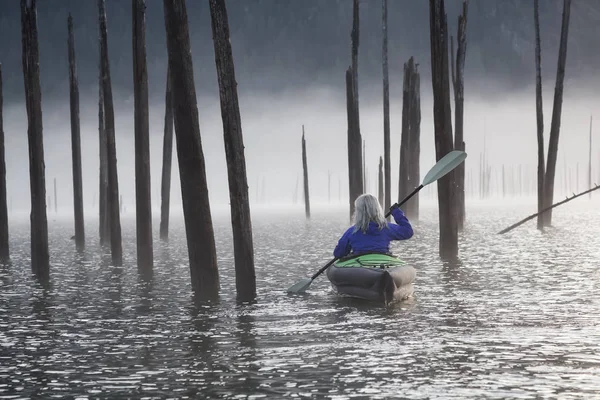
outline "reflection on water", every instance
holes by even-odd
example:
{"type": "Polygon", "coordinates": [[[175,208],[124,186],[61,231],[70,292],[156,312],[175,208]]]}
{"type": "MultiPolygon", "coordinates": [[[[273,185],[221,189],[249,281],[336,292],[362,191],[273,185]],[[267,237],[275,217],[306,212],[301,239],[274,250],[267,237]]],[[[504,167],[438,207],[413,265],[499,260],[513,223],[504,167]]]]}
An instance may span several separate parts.
{"type": "Polygon", "coordinates": [[[597,295],[600,253],[600,216],[585,204],[555,212],[556,226],[542,236],[531,223],[501,237],[495,233],[529,211],[478,207],[470,210],[468,228],[461,235],[461,261],[451,264],[440,263],[437,256],[437,216],[434,209],[424,209],[413,240],[394,245],[395,252],[418,269],[414,298],[386,307],[333,295],[325,276],[319,277],[305,296],[289,296],[284,290],[298,279],[311,275],[330,259],[332,248],[348,220],[345,212],[321,218],[317,211],[307,223],[300,212],[292,216],[255,216],[254,225],[259,300],[252,304],[236,303],[230,224],[226,218],[214,219],[221,278],[221,300],[193,306],[183,226],[175,226],[168,244],[155,242],[155,267],[152,275],[140,276],[135,263],[134,225],[124,223],[124,267],[111,267],[109,254],[100,251],[92,236],[83,255],[76,252],[70,237],[71,222],[54,222],[50,227],[52,270],[48,288],[37,286],[30,273],[27,224],[12,226],[12,262],[0,267],[0,399],[60,396],[178,398],[312,397],[338,398],[433,398],[534,398],[538,397],[591,398],[600,394],[600,302],[597,295]]]}

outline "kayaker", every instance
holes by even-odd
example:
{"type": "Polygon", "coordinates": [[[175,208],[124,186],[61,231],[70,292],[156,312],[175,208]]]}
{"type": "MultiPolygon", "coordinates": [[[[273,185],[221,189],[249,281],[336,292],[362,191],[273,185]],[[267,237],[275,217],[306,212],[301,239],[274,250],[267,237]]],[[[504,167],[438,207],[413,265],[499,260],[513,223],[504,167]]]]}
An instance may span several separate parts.
{"type": "Polygon", "coordinates": [[[393,205],[391,213],[395,220],[396,224],[390,223],[386,221],[383,211],[376,197],[370,194],[362,194],[355,201],[355,206],[354,225],[347,229],[339,241],[333,253],[335,258],[341,258],[350,254],[355,255],[370,253],[385,253],[389,254],[389,243],[394,240],[403,240],[410,239],[413,235],[413,228],[401,209],[393,205]]]}

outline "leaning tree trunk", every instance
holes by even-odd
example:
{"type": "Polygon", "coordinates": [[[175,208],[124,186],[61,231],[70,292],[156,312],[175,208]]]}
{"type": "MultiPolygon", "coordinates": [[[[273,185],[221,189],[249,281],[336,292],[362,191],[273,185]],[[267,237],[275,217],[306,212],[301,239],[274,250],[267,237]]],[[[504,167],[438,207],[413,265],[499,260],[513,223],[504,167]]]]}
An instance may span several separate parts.
{"type": "MultiPolygon", "coordinates": [[[[453,149],[449,78],[448,53],[448,33],[444,0],[430,0],[430,28],[431,50],[432,81],[434,105],[434,118],[436,157],[438,161],[453,149]]],[[[440,232],[439,251],[442,259],[455,259],[458,254],[458,240],[454,183],[455,179],[454,172],[450,173],[438,180],[438,199],[440,232]]]]}
{"type": "Polygon", "coordinates": [[[169,226],[170,206],[171,177],[172,159],[173,133],[173,101],[171,89],[170,66],[167,69],[167,79],[165,101],[164,135],[163,144],[162,176],[161,181],[161,209],[160,232],[160,237],[163,241],[168,239],[169,226]]]}
{"type": "MultiPolygon", "coordinates": [[[[383,159],[384,158],[380,157],[378,173],[378,197],[380,205],[380,206],[384,207],[384,178],[383,163],[383,159]]],[[[389,209],[390,208],[386,208],[385,210],[389,209]]]]}
{"type": "MultiPolygon", "coordinates": [[[[454,51],[453,40],[451,49],[452,59],[452,76],[454,91],[455,104],[454,149],[458,150],[465,151],[465,145],[463,132],[464,120],[464,68],[466,52],[466,36],[467,14],[468,8],[467,1],[463,1],[463,8],[462,13],[458,18],[457,48],[456,57],[456,66],[454,63],[454,51]]],[[[462,230],[465,222],[465,164],[461,163],[455,170],[456,186],[457,216],[457,224],[458,230],[462,230]]]]}
{"type": "Polygon", "coordinates": [[[177,154],[179,165],[183,206],[192,284],[196,301],[218,298],[219,282],[214,234],[209,200],[204,157],[201,142],[190,43],[187,14],[185,0],[163,0],[171,81],[172,87],[177,154]]]}
{"type": "Polygon", "coordinates": [[[84,250],[85,246],[84,215],[83,208],[82,180],[81,144],[80,135],[79,98],[78,81],[76,63],[72,16],[69,13],[68,20],[68,48],[69,70],[70,94],[71,139],[72,149],[73,190],[74,204],[74,224],[76,249],[80,252],[84,250]]]}
{"type": "Polygon", "coordinates": [[[305,210],[306,218],[310,218],[310,203],[309,190],[308,171],[307,164],[306,143],[305,139],[304,124],[302,127],[302,154],[303,172],[304,194],[305,210]]]}
{"type": "Polygon", "coordinates": [[[541,49],[540,38],[539,15],[539,0],[534,0],[534,5],[535,45],[536,84],[536,111],[537,133],[538,156],[537,179],[537,207],[538,211],[537,222],[537,229],[543,230],[544,213],[540,213],[544,207],[544,189],[545,167],[544,140],[543,129],[544,131],[543,110],[542,83],[541,74],[541,49]]]}
{"type": "MultiPolygon", "coordinates": [[[[563,92],[563,88],[567,51],[567,44],[569,24],[571,0],[564,0],[561,32],[558,61],[556,84],[555,89],[553,109],[550,132],[547,164],[544,183],[544,206],[547,207],[553,205],[554,188],[554,184],[556,169],[556,163],[558,151],[558,144],[560,129],[562,108],[563,92]]],[[[550,226],[552,218],[552,209],[549,209],[544,215],[544,226],[550,226]]]]}
{"type": "Polygon", "coordinates": [[[107,31],[107,27],[105,7],[105,0],[98,0],[100,25],[101,46],[102,82],[104,98],[105,127],[107,143],[108,187],[108,193],[107,198],[109,214],[110,233],[110,237],[112,261],[115,266],[122,266],[122,247],[120,217],[119,195],[115,135],[114,113],[110,72],[108,54],[107,31]]]}
{"type": "Polygon", "coordinates": [[[9,241],[8,218],[7,199],[6,176],[5,149],[5,144],[3,126],[3,91],[2,70],[2,66],[0,63],[0,262],[5,262],[9,260],[9,241]]]}
{"type": "Polygon", "coordinates": [[[256,285],[252,231],[251,219],[243,138],[233,57],[231,44],[228,18],[225,0],[209,0],[217,74],[220,92],[221,111],[222,115],[225,149],[227,161],[230,201],[233,236],[237,298],[241,301],[252,301],[256,296],[256,285]]]}
{"type": "Polygon", "coordinates": [[[31,225],[31,249],[32,271],[43,284],[49,280],[49,260],[45,173],[41,100],[38,36],[37,31],[37,13],[36,0],[21,0],[22,44],[22,58],[28,126],[29,161],[30,175],[31,211],[30,219],[31,225]]]}
{"type": "Polygon", "coordinates": [[[139,269],[148,272],[152,271],[153,265],[152,220],[151,197],[150,166],[149,133],[148,95],[148,81],[146,61],[145,18],[145,0],[132,0],[133,70],[134,102],[135,159],[136,213],[137,259],[139,269]]]}
{"type": "Polygon", "coordinates": [[[384,136],[384,178],[385,184],[384,193],[385,199],[383,203],[384,209],[387,210],[391,207],[391,176],[390,129],[390,117],[389,110],[390,106],[389,99],[389,79],[388,56],[387,12],[388,8],[388,0],[382,0],[382,19],[383,47],[382,51],[383,67],[383,96],[384,136]]]}

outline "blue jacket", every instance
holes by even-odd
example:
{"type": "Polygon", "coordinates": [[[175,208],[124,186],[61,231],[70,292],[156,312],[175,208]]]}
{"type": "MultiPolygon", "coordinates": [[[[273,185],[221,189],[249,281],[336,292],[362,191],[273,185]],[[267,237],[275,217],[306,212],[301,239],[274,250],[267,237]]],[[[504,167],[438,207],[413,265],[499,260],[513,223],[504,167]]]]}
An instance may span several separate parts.
{"type": "Polygon", "coordinates": [[[351,253],[356,254],[373,253],[388,253],[390,240],[405,240],[413,237],[413,230],[410,223],[400,208],[396,208],[391,212],[396,224],[387,222],[387,226],[380,230],[376,222],[370,222],[366,234],[360,230],[354,232],[355,227],[351,226],[343,235],[339,240],[337,245],[333,253],[335,258],[341,258],[351,253]]]}

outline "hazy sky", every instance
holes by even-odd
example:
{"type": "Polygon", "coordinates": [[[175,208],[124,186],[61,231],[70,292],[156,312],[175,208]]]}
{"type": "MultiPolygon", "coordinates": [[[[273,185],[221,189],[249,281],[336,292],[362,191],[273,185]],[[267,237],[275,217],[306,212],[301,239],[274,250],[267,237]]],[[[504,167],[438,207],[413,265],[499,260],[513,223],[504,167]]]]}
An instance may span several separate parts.
{"type": "MultiPolygon", "coordinates": [[[[251,201],[255,199],[257,182],[265,182],[267,197],[274,202],[291,202],[301,167],[300,141],[302,123],[306,131],[311,197],[315,202],[327,200],[327,171],[332,173],[332,197],[337,198],[340,178],[343,198],[347,196],[346,113],[344,70],[350,62],[351,1],[309,1],[303,9],[293,1],[237,1],[228,1],[231,17],[233,51],[238,79],[251,201]]],[[[468,28],[467,73],[465,80],[465,135],[468,155],[467,168],[478,168],[485,133],[490,164],[536,164],[534,71],[531,26],[522,23],[531,19],[528,1],[488,2],[488,7],[472,6],[468,28]]],[[[84,179],[84,201],[89,208],[98,189],[97,84],[97,30],[95,1],[63,1],[60,7],[39,0],[39,16],[47,193],[52,196],[52,179],[57,177],[60,207],[71,208],[71,158],[66,51],[66,16],[70,9],[74,10],[81,94],[81,125],[84,179]]],[[[559,158],[559,163],[581,164],[580,180],[584,181],[583,165],[587,163],[589,118],[600,106],[597,95],[600,85],[595,75],[600,57],[588,48],[599,39],[587,33],[595,31],[595,3],[582,0],[573,2],[559,158]]],[[[427,3],[390,0],[390,49],[392,148],[392,180],[397,180],[400,137],[402,62],[415,53],[421,72],[422,120],[421,168],[425,173],[434,162],[427,3]]],[[[20,22],[17,1],[0,0],[0,60],[3,64],[5,84],[4,130],[6,134],[8,189],[14,208],[29,209],[28,159],[25,109],[22,96],[23,79],[20,67],[20,22]]],[[[208,6],[199,2],[189,9],[202,142],[206,159],[211,200],[216,207],[228,205],[227,177],[208,6]]],[[[108,0],[109,45],[115,90],[117,149],[120,191],[126,204],[133,209],[134,197],[133,112],[131,50],[130,2],[108,0]]],[[[361,131],[366,142],[367,168],[374,183],[379,156],[383,154],[380,49],[380,2],[363,0],[359,68],[361,119],[361,131]]],[[[148,0],[148,50],[153,208],[159,207],[166,57],[161,1],[148,0]]],[[[542,2],[544,99],[546,137],[549,132],[562,6],[555,0],[542,2]]],[[[176,155],[173,161],[172,203],[180,203],[180,188],[176,155]]],[[[448,1],[449,27],[454,33],[458,1],[448,1]]],[[[594,174],[600,170],[600,135],[596,135],[594,174]]],[[[396,198],[396,184],[392,185],[392,198],[396,198]]]]}

